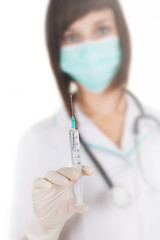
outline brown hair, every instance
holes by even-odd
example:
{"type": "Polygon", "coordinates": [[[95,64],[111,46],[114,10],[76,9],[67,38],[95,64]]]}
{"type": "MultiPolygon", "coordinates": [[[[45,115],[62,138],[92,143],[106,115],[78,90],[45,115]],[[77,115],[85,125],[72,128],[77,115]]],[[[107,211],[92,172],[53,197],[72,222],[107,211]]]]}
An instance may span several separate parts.
{"type": "Polygon", "coordinates": [[[55,75],[60,92],[69,115],[71,116],[71,112],[69,92],[69,87],[71,80],[70,76],[62,72],[59,66],[60,64],[60,47],[62,38],[64,33],[67,29],[74,21],[90,12],[90,11],[95,10],[102,9],[106,7],[111,9],[114,13],[121,45],[122,49],[122,59],[121,66],[116,76],[114,83],[113,84],[115,88],[123,84],[127,84],[129,69],[131,53],[129,32],[127,26],[124,15],[118,0],[50,0],[47,12],[46,21],[46,40],[50,61],[52,69],[55,75]]]}

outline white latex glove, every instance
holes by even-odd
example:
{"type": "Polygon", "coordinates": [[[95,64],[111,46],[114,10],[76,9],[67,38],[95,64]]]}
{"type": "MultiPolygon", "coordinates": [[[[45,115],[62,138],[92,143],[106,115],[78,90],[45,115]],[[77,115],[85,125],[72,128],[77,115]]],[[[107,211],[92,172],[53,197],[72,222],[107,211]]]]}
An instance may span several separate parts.
{"type": "MultiPolygon", "coordinates": [[[[38,178],[34,180],[32,192],[32,199],[34,211],[34,214],[31,220],[28,224],[27,229],[25,236],[30,240],[58,240],[60,234],[64,226],[65,222],[71,218],[75,213],[83,213],[88,211],[89,207],[87,203],[81,206],[75,206],[76,200],[72,186],[74,181],[76,181],[79,179],[80,175],[77,169],[72,167],[60,168],[57,172],[52,170],[47,173],[44,178],[38,178]]],[[[94,171],[93,167],[86,166],[82,166],[82,175],[91,175],[94,171]]]]}

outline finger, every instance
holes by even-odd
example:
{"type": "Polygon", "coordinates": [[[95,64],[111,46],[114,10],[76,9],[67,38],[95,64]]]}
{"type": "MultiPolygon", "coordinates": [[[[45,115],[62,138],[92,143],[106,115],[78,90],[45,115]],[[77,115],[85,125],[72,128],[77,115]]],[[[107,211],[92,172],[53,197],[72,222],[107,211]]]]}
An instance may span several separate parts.
{"type": "Polygon", "coordinates": [[[64,167],[66,168],[62,168],[57,171],[58,172],[64,176],[71,181],[77,181],[79,179],[80,175],[79,171],[75,168],[73,167],[64,167]]]}
{"type": "Polygon", "coordinates": [[[84,175],[88,175],[86,176],[92,175],[95,171],[93,167],[89,166],[82,166],[82,174],[84,175]]]}
{"type": "Polygon", "coordinates": [[[33,183],[32,194],[32,200],[33,204],[40,200],[41,199],[46,195],[46,193],[51,191],[52,189],[53,184],[47,181],[40,177],[38,178],[36,178],[33,183]]]}
{"type": "Polygon", "coordinates": [[[56,184],[62,186],[71,184],[70,183],[70,181],[64,176],[57,172],[53,170],[49,171],[48,171],[45,176],[44,179],[52,183],[52,184],[56,184]]]}
{"type": "Polygon", "coordinates": [[[48,188],[49,188],[53,185],[49,182],[44,180],[43,178],[39,177],[40,178],[36,178],[33,182],[33,188],[35,189],[48,188]]]}
{"type": "Polygon", "coordinates": [[[84,213],[89,211],[89,205],[86,203],[82,204],[84,205],[75,205],[74,208],[75,213],[84,213]]]}

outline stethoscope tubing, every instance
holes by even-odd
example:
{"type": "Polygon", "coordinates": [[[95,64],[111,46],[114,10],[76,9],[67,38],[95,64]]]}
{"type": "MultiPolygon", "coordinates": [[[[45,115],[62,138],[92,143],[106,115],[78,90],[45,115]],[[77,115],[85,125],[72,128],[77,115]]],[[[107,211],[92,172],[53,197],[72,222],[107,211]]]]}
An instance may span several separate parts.
{"type": "MultiPolygon", "coordinates": [[[[150,115],[147,115],[144,110],[142,106],[142,105],[138,99],[132,92],[127,89],[124,89],[126,93],[130,95],[134,100],[136,104],[140,111],[140,115],[136,118],[134,125],[133,131],[134,131],[135,136],[137,136],[139,132],[139,126],[140,120],[145,118],[150,119],[156,122],[160,129],[160,121],[156,118],[150,115]]],[[[83,146],[85,150],[88,155],[92,160],[100,172],[102,176],[107,184],[107,186],[111,189],[113,189],[115,187],[114,184],[111,179],[107,173],[103,168],[97,159],[93,154],[89,148],[88,148],[83,139],[81,135],[81,133],[79,136],[80,142],[83,146]]]]}
{"type": "Polygon", "coordinates": [[[99,170],[104,179],[109,187],[112,188],[114,187],[113,183],[108,175],[104,170],[102,166],[100,164],[96,158],[90,150],[86,145],[84,142],[84,141],[81,136],[80,134],[79,137],[80,141],[83,146],[85,150],[96,166],[99,170]]]}

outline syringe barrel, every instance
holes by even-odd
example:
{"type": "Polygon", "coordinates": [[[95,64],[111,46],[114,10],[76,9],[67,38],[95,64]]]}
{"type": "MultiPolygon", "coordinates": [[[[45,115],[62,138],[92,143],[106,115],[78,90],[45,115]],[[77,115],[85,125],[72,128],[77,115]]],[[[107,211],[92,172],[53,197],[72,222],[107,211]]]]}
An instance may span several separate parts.
{"type": "Polygon", "coordinates": [[[83,200],[83,187],[82,170],[81,159],[80,152],[80,148],[79,133],[77,129],[71,129],[69,132],[70,143],[71,155],[72,167],[74,167],[78,170],[81,175],[81,176],[73,185],[74,191],[76,198],[76,204],[78,205],[82,205],[84,203],[83,200]]]}

